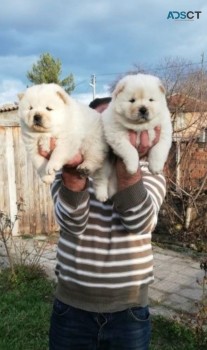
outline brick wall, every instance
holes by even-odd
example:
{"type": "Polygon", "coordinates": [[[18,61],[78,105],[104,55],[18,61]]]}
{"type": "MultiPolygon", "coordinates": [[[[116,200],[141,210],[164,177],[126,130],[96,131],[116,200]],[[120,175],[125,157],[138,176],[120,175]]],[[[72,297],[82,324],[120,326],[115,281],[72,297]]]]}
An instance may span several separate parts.
{"type": "MultiPolygon", "coordinates": [[[[188,191],[201,186],[203,180],[207,172],[207,143],[200,144],[196,142],[190,143],[182,142],[180,145],[180,167],[175,165],[177,163],[176,159],[179,155],[179,150],[174,141],[171,149],[166,166],[166,173],[167,177],[171,178],[174,182],[178,184],[180,180],[180,186],[188,191]]],[[[207,180],[203,189],[207,190],[207,180]]]]}

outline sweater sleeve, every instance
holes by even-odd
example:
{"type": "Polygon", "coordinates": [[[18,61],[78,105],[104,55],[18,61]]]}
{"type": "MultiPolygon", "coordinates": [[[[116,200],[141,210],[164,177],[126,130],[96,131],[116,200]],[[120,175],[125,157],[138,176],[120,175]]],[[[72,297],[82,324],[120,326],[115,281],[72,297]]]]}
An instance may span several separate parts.
{"type": "Polygon", "coordinates": [[[89,209],[89,194],[87,189],[83,191],[79,192],[74,192],[65,187],[62,180],[62,176],[61,172],[57,172],[55,180],[51,186],[51,192],[54,204],[54,209],[57,222],[63,231],[70,234],[79,235],[83,233],[86,227],[88,221],[89,209]]]}
{"type": "Polygon", "coordinates": [[[131,233],[142,234],[153,230],[157,222],[158,214],[161,205],[164,199],[165,195],[165,191],[166,186],[164,177],[161,175],[153,175],[149,172],[142,171],[142,179],[135,184],[115,194],[113,198],[116,211],[119,213],[123,225],[127,231],[131,233]]]}

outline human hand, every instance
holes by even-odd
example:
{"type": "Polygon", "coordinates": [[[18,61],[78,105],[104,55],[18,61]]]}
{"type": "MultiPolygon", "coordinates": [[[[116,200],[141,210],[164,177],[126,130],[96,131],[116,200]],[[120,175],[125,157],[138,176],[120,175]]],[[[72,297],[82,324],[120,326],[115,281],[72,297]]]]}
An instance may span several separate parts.
{"type": "Polygon", "coordinates": [[[50,138],[50,143],[49,147],[50,149],[49,151],[45,151],[40,143],[39,145],[38,143],[38,152],[40,155],[48,160],[49,160],[52,153],[55,148],[56,144],[56,139],[54,138],[50,138]]]}
{"type": "Polygon", "coordinates": [[[142,131],[140,135],[140,142],[138,146],[136,145],[137,133],[131,130],[129,133],[129,136],[131,144],[138,149],[139,157],[141,158],[147,155],[150,149],[159,141],[161,129],[158,125],[157,127],[154,128],[155,133],[155,137],[151,144],[150,145],[149,136],[147,130],[142,131]]]}
{"type": "MultiPolygon", "coordinates": [[[[140,143],[137,148],[137,133],[131,130],[129,132],[129,138],[131,143],[134,147],[138,149],[139,154],[139,158],[146,156],[151,148],[152,147],[159,141],[160,133],[160,127],[158,126],[159,127],[155,127],[155,138],[151,144],[150,144],[148,132],[146,131],[142,131],[140,135],[140,143]]],[[[116,169],[118,186],[118,190],[122,190],[134,184],[140,180],[142,176],[140,167],[138,168],[136,173],[132,175],[128,173],[125,165],[119,157],[116,162],[116,169]]]]}
{"type": "MultiPolygon", "coordinates": [[[[86,183],[86,179],[85,178],[81,178],[80,175],[77,170],[76,167],[83,162],[83,156],[79,153],[76,155],[63,166],[62,176],[64,184],[67,188],[73,191],[82,191],[85,187],[86,183]]],[[[50,150],[49,152],[45,151],[39,146],[39,154],[45,158],[49,160],[53,150],[54,150],[56,145],[56,141],[53,137],[50,140],[50,150]]]]}
{"type": "MultiPolygon", "coordinates": [[[[54,138],[50,138],[50,151],[48,152],[41,148],[41,145],[39,145],[39,149],[38,150],[40,155],[48,160],[50,159],[52,153],[55,148],[56,144],[56,139],[54,138]]],[[[76,167],[83,162],[83,158],[81,154],[79,153],[75,156],[65,164],[65,167],[68,168],[76,167]]]]}

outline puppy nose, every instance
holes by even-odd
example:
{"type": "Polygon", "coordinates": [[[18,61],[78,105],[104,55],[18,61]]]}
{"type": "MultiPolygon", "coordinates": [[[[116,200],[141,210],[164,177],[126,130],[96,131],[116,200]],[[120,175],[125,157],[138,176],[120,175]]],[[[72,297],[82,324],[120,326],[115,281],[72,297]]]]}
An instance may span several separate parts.
{"type": "Polygon", "coordinates": [[[147,108],[145,106],[141,106],[139,109],[139,111],[143,116],[147,114],[147,108]]]}
{"type": "Polygon", "coordinates": [[[35,125],[41,125],[42,120],[42,116],[38,114],[36,114],[35,116],[34,114],[33,121],[35,125]]]}

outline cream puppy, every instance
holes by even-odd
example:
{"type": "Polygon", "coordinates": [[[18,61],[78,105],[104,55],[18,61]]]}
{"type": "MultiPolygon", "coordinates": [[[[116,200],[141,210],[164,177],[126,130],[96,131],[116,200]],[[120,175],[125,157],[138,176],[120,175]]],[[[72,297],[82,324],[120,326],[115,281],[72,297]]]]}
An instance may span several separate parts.
{"type": "MultiPolygon", "coordinates": [[[[97,169],[101,168],[107,153],[108,147],[105,141],[102,127],[100,114],[94,110],[77,102],[70,96],[57,84],[41,84],[30,87],[23,93],[19,95],[19,113],[22,135],[26,148],[37,171],[42,180],[48,184],[54,180],[55,172],[60,169],[80,151],[83,156],[84,162],[78,166],[78,170],[82,176],[93,175],[97,169]],[[51,155],[49,162],[37,152],[40,144],[44,150],[50,150],[48,145],[50,138],[56,138],[56,146],[51,155]]],[[[99,183],[95,188],[99,189],[99,183]]]]}
{"type": "MultiPolygon", "coordinates": [[[[163,171],[163,168],[168,156],[172,141],[172,128],[170,114],[166,103],[165,90],[159,78],[151,75],[143,74],[137,74],[133,75],[127,75],[118,82],[112,95],[112,100],[107,109],[102,114],[103,125],[106,139],[109,144],[116,155],[123,159],[127,170],[130,174],[134,174],[137,170],[139,165],[139,156],[136,148],[130,143],[129,136],[129,130],[134,130],[137,134],[137,147],[140,142],[140,132],[144,130],[148,131],[150,143],[154,140],[155,136],[154,128],[159,125],[161,129],[159,142],[151,148],[148,155],[149,169],[153,174],[157,174],[163,171]]],[[[109,197],[116,192],[116,181],[114,171],[109,169],[112,167],[108,161],[104,165],[104,171],[111,180],[105,186],[109,186],[107,191],[105,187],[105,194],[108,191],[109,197]]]]}

